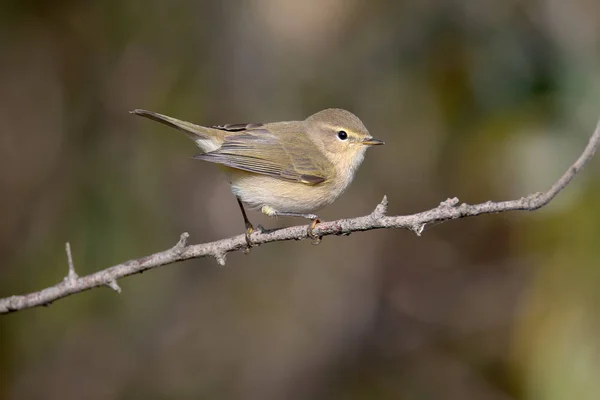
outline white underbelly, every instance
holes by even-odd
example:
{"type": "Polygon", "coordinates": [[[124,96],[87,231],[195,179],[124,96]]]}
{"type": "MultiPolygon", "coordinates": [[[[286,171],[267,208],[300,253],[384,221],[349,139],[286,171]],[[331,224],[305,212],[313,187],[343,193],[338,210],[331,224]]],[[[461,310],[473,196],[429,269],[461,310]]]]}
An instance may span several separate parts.
{"type": "Polygon", "coordinates": [[[344,190],[347,185],[333,185],[327,182],[316,185],[307,185],[302,183],[287,181],[264,175],[254,174],[234,169],[231,173],[231,185],[233,193],[252,209],[259,209],[266,205],[279,212],[312,213],[332,203],[344,190]]]}

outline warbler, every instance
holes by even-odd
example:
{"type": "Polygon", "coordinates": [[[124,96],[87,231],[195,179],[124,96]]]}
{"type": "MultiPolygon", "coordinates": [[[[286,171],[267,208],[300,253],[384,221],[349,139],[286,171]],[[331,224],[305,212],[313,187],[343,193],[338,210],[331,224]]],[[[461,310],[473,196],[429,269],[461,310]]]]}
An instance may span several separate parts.
{"type": "Polygon", "coordinates": [[[309,230],[310,236],[320,218],[314,212],[335,201],[345,190],[352,181],[357,170],[364,158],[366,149],[374,145],[384,145],[383,141],[373,138],[359,118],[350,112],[342,109],[333,108],[320,111],[301,121],[289,121],[268,123],[232,124],[209,126],[202,126],[150,111],[140,109],[132,110],[132,114],[142,116],[180,130],[193,140],[203,153],[193,158],[223,165],[227,172],[232,190],[237,199],[245,223],[247,244],[251,245],[250,236],[254,229],[246,214],[244,204],[271,217],[281,216],[302,217],[312,220],[309,230]]]}

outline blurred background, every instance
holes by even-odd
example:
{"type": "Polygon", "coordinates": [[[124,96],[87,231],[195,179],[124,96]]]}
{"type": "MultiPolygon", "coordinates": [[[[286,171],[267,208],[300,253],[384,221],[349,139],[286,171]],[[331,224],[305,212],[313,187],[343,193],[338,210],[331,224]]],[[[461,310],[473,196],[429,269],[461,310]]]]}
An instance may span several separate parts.
{"type": "MultiPolygon", "coordinates": [[[[59,282],[68,272],[63,243],[70,241],[78,274],[82,275],[171,247],[186,230],[194,243],[221,239],[244,231],[237,204],[217,166],[192,160],[196,146],[179,132],[127,114],[130,109],[145,108],[201,124],[213,124],[301,119],[325,107],[341,107],[353,111],[386,146],[370,150],[351,187],[337,202],[320,213],[325,220],[369,214],[386,193],[390,201],[389,214],[409,214],[434,207],[450,196],[469,203],[511,199],[548,188],[581,153],[600,115],[600,3],[592,0],[416,1],[303,0],[203,1],[114,0],[86,1],[3,0],[0,11],[0,297],[36,291],[59,282]]],[[[308,241],[271,244],[229,256],[226,268],[211,259],[195,259],[120,280],[121,295],[104,287],[69,297],[49,306],[0,316],[0,398],[12,399],[597,399],[600,387],[600,162],[598,156],[552,204],[534,213],[504,213],[430,226],[421,238],[402,230],[381,230],[327,238],[317,247],[308,241]]],[[[271,220],[251,211],[250,220],[268,227],[298,224],[294,219],[271,220]]]]}

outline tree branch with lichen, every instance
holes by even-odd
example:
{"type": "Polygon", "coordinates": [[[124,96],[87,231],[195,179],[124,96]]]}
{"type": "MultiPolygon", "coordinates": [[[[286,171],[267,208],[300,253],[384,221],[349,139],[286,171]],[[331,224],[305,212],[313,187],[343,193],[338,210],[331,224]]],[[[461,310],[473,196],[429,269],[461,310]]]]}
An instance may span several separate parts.
{"type": "MultiPolygon", "coordinates": [[[[521,210],[534,211],[550,203],[571,181],[593,157],[600,144],[600,120],[586,147],[580,156],[548,191],[529,195],[516,200],[497,202],[488,201],[484,203],[471,205],[462,203],[456,198],[447,199],[435,208],[415,214],[402,216],[386,216],[388,200],[386,196],[369,216],[320,222],[312,231],[316,236],[341,235],[348,235],[354,232],[391,228],[400,228],[410,230],[420,236],[428,224],[479,215],[521,210]]],[[[176,245],[167,250],[144,257],[125,262],[82,277],[76,274],[69,243],[65,244],[68,263],[68,274],[60,283],[37,292],[0,299],[0,313],[7,313],[49,304],[59,299],[97,287],[107,286],[120,294],[121,290],[117,283],[119,279],[151,269],[194,258],[213,257],[221,265],[225,265],[227,253],[247,249],[247,244],[244,234],[204,244],[188,245],[189,233],[183,233],[176,245]]],[[[279,241],[311,239],[311,234],[306,225],[270,230],[259,230],[251,234],[250,238],[253,246],[279,241]]]]}

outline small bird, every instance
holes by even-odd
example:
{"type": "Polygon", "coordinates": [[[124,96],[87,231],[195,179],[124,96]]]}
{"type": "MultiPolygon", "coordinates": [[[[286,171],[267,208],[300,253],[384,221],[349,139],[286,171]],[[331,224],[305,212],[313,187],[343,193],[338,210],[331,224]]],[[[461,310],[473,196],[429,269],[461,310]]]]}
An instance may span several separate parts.
{"type": "Polygon", "coordinates": [[[247,245],[251,246],[250,236],[254,229],[247,216],[244,204],[271,217],[282,216],[302,217],[313,221],[309,229],[309,235],[314,238],[313,229],[321,221],[314,212],[334,202],[345,190],[352,181],[357,170],[363,160],[367,147],[375,145],[384,145],[383,141],[373,138],[359,118],[350,112],[342,109],[331,108],[320,111],[301,121],[289,121],[269,123],[230,124],[205,127],[139,108],[130,112],[180,130],[193,140],[203,153],[193,158],[223,165],[227,172],[232,190],[237,199],[245,223],[247,245]]]}

